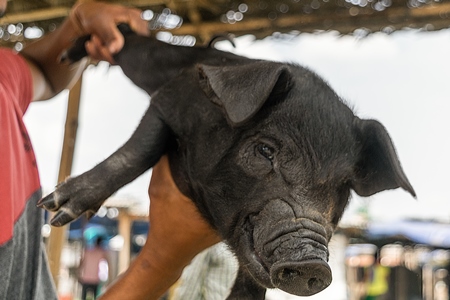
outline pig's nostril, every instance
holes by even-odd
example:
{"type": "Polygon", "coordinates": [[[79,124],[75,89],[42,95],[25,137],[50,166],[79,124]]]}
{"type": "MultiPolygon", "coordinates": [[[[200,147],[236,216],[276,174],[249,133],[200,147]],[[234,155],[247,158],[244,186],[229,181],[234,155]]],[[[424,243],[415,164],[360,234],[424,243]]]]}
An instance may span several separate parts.
{"type": "Polygon", "coordinates": [[[318,293],[327,287],[331,282],[331,271],[327,263],[319,258],[314,260],[286,262],[273,265],[270,272],[272,282],[274,286],[289,293],[301,296],[309,296],[318,293]]]}
{"type": "Polygon", "coordinates": [[[299,276],[300,275],[298,271],[293,269],[288,268],[284,268],[286,269],[281,270],[278,275],[279,279],[282,280],[287,281],[292,280],[299,276]]]}
{"type": "Polygon", "coordinates": [[[321,289],[321,288],[324,284],[322,283],[324,282],[317,278],[310,278],[308,281],[308,288],[311,290],[316,290],[321,289]]]}

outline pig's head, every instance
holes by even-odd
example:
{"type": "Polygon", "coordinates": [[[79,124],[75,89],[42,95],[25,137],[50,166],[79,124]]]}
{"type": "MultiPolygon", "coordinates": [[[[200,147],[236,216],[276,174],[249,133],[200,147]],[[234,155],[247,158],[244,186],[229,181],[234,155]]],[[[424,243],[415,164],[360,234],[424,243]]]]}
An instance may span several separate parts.
{"type": "Polygon", "coordinates": [[[212,167],[208,170],[202,170],[202,184],[192,184],[203,188],[196,194],[207,200],[200,203],[201,210],[227,241],[238,257],[240,264],[260,285],[270,288],[274,287],[296,295],[311,295],[321,291],[331,283],[332,277],[328,263],[328,242],[348,202],[351,190],[362,196],[368,196],[383,190],[401,187],[414,195],[414,191],[403,172],[388,134],[381,124],[373,120],[361,120],[346,106],[329,86],[313,73],[299,66],[261,62],[247,65],[226,67],[202,67],[203,88],[212,101],[221,107],[231,129],[230,134],[220,132],[221,141],[215,141],[212,135],[207,144],[228,149],[219,160],[208,156],[208,151],[203,151],[204,159],[212,167]]]}

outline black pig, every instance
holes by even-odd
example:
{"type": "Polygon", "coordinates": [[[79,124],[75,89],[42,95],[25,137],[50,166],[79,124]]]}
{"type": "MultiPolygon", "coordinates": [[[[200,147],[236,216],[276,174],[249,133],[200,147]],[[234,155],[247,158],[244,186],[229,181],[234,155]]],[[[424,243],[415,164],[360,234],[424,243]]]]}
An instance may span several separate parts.
{"type": "Polygon", "coordinates": [[[151,96],[151,103],[139,126],[129,140],[111,156],[91,170],[58,186],[56,191],[42,200],[41,205],[50,210],[60,210],[51,223],[58,226],[71,221],[86,212],[95,212],[110,195],[154,165],[164,153],[169,155],[171,171],[178,188],[195,203],[204,217],[220,234],[237,256],[240,266],[235,284],[228,299],[264,299],[265,288],[277,288],[296,295],[311,295],[321,291],[331,283],[332,277],[327,261],[329,254],[327,245],[348,201],[351,189],[361,196],[368,196],[381,191],[400,187],[415,196],[414,191],[403,171],[388,133],[380,123],[374,120],[363,120],[355,116],[330,87],[314,73],[298,65],[250,59],[209,48],[174,46],[127,32],[125,46],[115,59],[128,77],[151,96]]]}

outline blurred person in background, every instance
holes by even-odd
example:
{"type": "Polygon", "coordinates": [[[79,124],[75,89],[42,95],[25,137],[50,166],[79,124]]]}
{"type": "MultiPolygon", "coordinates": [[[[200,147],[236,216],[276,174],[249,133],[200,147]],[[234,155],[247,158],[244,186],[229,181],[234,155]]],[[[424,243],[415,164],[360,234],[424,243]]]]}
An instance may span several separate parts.
{"type": "Polygon", "coordinates": [[[367,286],[366,295],[364,300],[387,300],[387,294],[389,290],[389,285],[388,280],[390,273],[390,268],[382,265],[381,262],[379,250],[377,249],[373,257],[374,262],[372,266],[367,269],[366,282],[367,286]]]}
{"type": "Polygon", "coordinates": [[[87,295],[89,291],[93,295],[93,299],[96,299],[99,292],[99,288],[100,284],[108,279],[108,267],[109,263],[108,252],[104,247],[103,243],[104,239],[100,236],[96,237],[94,245],[90,247],[86,246],[82,255],[78,271],[78,279],[82,287],[82,300],[86,300],[87,295]]]}

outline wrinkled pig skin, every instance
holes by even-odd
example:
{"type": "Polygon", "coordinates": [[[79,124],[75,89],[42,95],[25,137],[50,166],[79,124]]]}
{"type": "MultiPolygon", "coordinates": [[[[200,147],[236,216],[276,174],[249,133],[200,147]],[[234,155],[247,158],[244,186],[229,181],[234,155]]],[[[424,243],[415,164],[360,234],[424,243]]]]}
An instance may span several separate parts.
{"type": "Polygon", "coordinates": [[[296,295],[312,295],[326,288],[333,279],[328,263],[328,243],[347,204],[351,190],[364,197],[389,189],[402,188],[415,196],[414,191],[403,171],[388,133],[378,121],[359,119],[321,78],[309,70],[298,65],[249,59],[210,48],[173,46],[150,38],[137,36],[125,31],[125,47],[114,59],[132,81],[151,96],[151,103],[139,126],[124,146],[91,170],[59,185],[55,191],[40,202],[43,207],[58,212],[51,224],[62,225],[87,212],[93,214],[110,195],[154,165],[164,153],[169,154],[172,175],[180,190],[194,201],[204,217],[220,234],[237,256],[240,266],[235,284],[228,299],[264,299],[265,288],[278,288],[296,295]]]}

